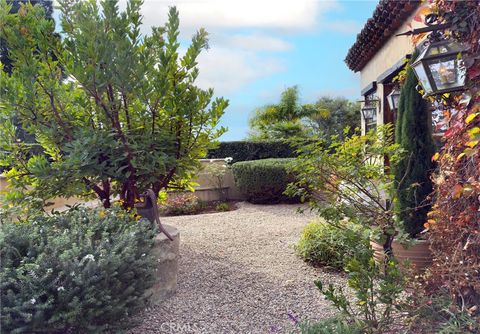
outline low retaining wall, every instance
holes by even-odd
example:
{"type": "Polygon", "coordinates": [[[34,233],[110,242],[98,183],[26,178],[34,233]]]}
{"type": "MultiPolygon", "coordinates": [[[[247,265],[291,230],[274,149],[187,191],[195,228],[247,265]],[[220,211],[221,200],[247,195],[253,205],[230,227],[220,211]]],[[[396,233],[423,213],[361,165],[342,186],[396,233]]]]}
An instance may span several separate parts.
{"type": "Polygon", "coordinates": [[[180,235],[178,229],[169,225],[162,224],[172,237],[173,241],[168,239],[165,234],[161,233],[156,237],[153,251],[154,255],[157,259],[156,278],[156,282],[152,288],[147,291],[147,295],[151,295],[150,300],[153,305],[157,305],[168,298],[176,292],[177,286],[178,263],[179,255],[179,251],[180,235]]]}
{"type": "MultiPolygon", "coordinates": [[[[214,164],[221,166],[225,165],[225,159],[201,159],[202,170],[198,174],[195,180],[193,181],[199,185],[195,189],[195,195],[202,201],[217,201],[222,200],[221,196],[222,192],[219,190],[214,177],[207,172],[208,166],[214,164]]],[[[231,168],[226,168],[223,180],[223,188],[226,192],[227,196],[229,200],[243,200],[245,199],[236,186],[231,168]]],[[[66,198],[59,197],[49,200],[52,204],[46,207],[47,211],[54,209],[59,210],[65,209],[69,205],[84,203],[84,199],[76,197],[66,198]]],[[[3,175],[0,175],[0,194],[8,189],[8,183],[6,179],[3,175]]],[[[94,203],[98,203],[96,200],[94,203]]]]}
{"type": "MultiPolygon", "coordinates": [[[[221,166],[225,165],[225,159],[201,159],[202,168],[194,182],[198,183],[198,185],[195,189],[195,194],[201,201],[217,201],[222,199],[220,190],[219,190],[214,177],[208,173],[208,166],[214,164],[221,166]]],[[[223,180],[223,187],[226,191],[229,200],[244,200],[245,198],[238,189],[235,184],[234,177],[231,168],[226,168],[223,180]]]]}

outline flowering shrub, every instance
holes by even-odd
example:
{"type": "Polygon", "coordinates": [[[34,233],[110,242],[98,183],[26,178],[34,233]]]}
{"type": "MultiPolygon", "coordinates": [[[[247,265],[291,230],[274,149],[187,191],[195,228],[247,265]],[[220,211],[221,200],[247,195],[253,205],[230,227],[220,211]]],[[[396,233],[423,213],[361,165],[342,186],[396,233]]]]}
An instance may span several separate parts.
{"type": "Polygon", "coordinates": [[[9,333],[34,332],[98,332],[113,328],[112,324],[137,310],[145,304],[146,299],[145,292],[154,282],[154,275],[155,262],[151,252],[156,232],[151,223],[143,219],[138,221],[122,210],[113,209],[105,210],[91,210],[83,208],[75,208],[66,213],[40,217],[30,222],[11,223],[6,221],[1,225],[0,236],[1,254],[2,258],[0,270],[1,306],[1,316],[2,330],[9,333]]]}
{"type": "Polygon", "coordinates": [[[158,207],[162,214],[169,215],[184,215],[193,214],[197,212],[200,208],[200,204],[198,198],[192,193],[184,193],[169,197],[168,197],[166,201],[158,207]]]}

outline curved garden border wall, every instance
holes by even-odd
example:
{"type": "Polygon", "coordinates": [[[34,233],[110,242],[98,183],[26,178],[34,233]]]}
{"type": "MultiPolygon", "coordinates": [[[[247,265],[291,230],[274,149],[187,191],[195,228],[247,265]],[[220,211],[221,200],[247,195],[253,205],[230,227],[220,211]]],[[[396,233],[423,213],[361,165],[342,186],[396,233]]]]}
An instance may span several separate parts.
{"type": "MultiPolygon", "coordinates": [[[[200,171],[194,182],[199,183],[194,194],[202,201],[216,201],[221,200],[219,191],[212,177],[206,171],[200,171]]],[[[239,191],[235,184],[233,175],[231,169],[227,169],[224,178],[224,187],[227,188],[229,200],[244,200],[244,196],[239,191]]],[[[51,200],[52,204],[47,207],[48,210],[54,209],[59,210],[65,209],[67,205],[73,205],[79,203],[86,203],[83,199],[77,197],[65,198],[58,197],[51,200]]],[[[225,164],[225,159],[201,159],[200,161],[203,167],[207,166],[209,164],[225,164]]],[[[0,173],[0,193],[8,188],[8,183],[5,177],[0,173]]],[[[90,205],[95,205],[98,201],[92,201],[90,205]]]]}

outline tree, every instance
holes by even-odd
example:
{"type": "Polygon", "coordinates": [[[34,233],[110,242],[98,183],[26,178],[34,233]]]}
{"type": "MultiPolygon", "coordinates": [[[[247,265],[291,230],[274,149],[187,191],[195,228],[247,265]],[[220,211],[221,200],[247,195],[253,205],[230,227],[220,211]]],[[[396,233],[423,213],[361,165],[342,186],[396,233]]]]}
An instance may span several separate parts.
{"type": "Polygon", "coordinates": [[[301,122],[302,118],[312,113],[313,110],[311,105],[299,105],[299,93],[298,86],[293,86],[288,88],[282,93],[278,104],[272,104],[256,109],[249,121],[252,132],[249,138],[260,140],[271,140],[288,139],[294,137],[306,137],[306,130],[304,124],[301,122]]]}
{"type": "MultiPolygon", "coordinates": [[[[29,0],[31,1],[23,0],[7,0],[7,3],[12,5],[10,13],[17,13],[19,10],[22,4],[27,4],[25,3],[30,2],[33,6],[38,5],[44,8],[45,14],[47,18],[52,19],[53,7],[53,1],[49,0],[29,0]]],[[[4,65],[3,70],[8,73],[11,73],[12,67],[11,61],[8,56],[8,46],[4,38],[0,38],[0,62],[4,65]]]]}
{"type": "Polygon", "coordinates": [[[321,97],[315,104],[299,104],[299,90],[297,85],[286,89],[281,95],[280,102],[276,104],[267,105],[256,110],[250,120],[250,126],[252,130],[250,138],[255,139],[278,139],[304,138],[318,135],[325,139],[329,139],[333,135],[338,135],[342,138],[346,135],[353,134],[355,128],[360,125],[359,108],[358,103],[351,102],[344,98],[340,98],[321,97]],[[347,126],[351,129],[346,134],[344,130],[347,126]]]}
{"type": "Polygon", "coordinates": [[[216,127],[229,102],[222,98],[214,98],[213,89],[203,90],[194,85],[198,74],[197,57],[208,45],[207,32],[202,28],[195,34],[184,56],[179,57],[179,14],[175,7],[170,8],[167,22],[164,27],[152,28],[152,34],[140,36],[141,17],[140,13],[141,1],[129,0],[125,12],[119,12],[117,1],[102,1],[99,7],[96,1],[76,2],[61,0],[59,4],[63,40],[54,37],[54,24],[38,6],[22,5],[17,14],[9,14],[11,6],[3,2],[0,8],[0,35],[9,45],[13,68],[11,76],[1,71],[2,121],[0,128],[0,149],[9,153],[3,155],[2,164],[11,166],[7,174],[12,185],[26,195],[47,198],[62,196],[96,194],[105,207],[109,207],[112,196],[118,195],[126,208],[132,208],[143,190],[151,188],[157,193],[166,187],[184,187],[199,166],[198,159],[203,156],[225,129],[216,127]],[[34,135],[46,154],[29,156],[25,154],[25,143],[17,141],[12,121],[15,116],[26,131],[34,135]]]}
{"type": "Polygon", "coordinates": [[[359,103],[352,102],[342,97],[330,98],[332,97],[321,97],[311,108],[312,110],[316,110],[316,112],[309,115],[306,119],[307,126],[311,131],[313,133],[318,135],[323,138],[327,139],[334,135],[339,135],[342,139],[346,135],[353,135],[355,128],[360,127],[360,107],[359,103]],[[348,127],[349,129],[348,133],[344,133],[344,129],[348,127]]]}
{"type": "Polygon", "coordinates": [[[432,190],[431,174],[434,169],[434,164],[431,159],[434,153],[434,145],[431,130],[431,126],[428,114],[428,104],[417,90],[418,81],[412,69],[408,68],[406,74],[406,79],[401,91],[396,128],[396,142],[402,147],[406,154],[394,168],[397,182],[402,184],[399,188],[395,205],[399,220],[403,223],[405,231],[413,237],[422,231],[427,220],[427,214],[431,207],[427,202],[432,190]]]}
{"type": "MultiPolygon", "coordinates": [[[[3,64],[3,69],[6,73],[10,74],[12,71],[12,64],[11,60],[8,55],[8,46],[5,39],[0,38],[0,63],[3,64]]],[[[30,0],[30,2],[33,6],[41,6],[45,12],[46,17],[52,21],[53,5],[53,1],[49,0],[30,0]]],[[[29,143],[35,143],[35,139],[33,135],[30,135],[23,130],[14,119],[14,122],[17,126],[17,137],[23,141],[29,143]]],[[[21,5],[29,2],[28,0],[7,0],[7,3],[12,5],[9,13],[17,13],[21,7],[21,5]]],[[[39,153],[39,151],[36,145],[32,145],[31,150],[32,152],[39,153]]],[[[0,173],[3,169],[0,165],[0,173]]]]}

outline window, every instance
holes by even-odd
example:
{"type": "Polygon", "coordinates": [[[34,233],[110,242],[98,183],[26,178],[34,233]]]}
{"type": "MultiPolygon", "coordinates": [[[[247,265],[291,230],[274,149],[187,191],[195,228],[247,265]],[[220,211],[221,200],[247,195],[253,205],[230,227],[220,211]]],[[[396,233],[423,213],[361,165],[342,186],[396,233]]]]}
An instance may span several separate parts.
{"type": "Polygon", "coordinates": [[[371,130],[372,129],[376,128],[377,124],[377,102],[378,100],[374,94],[376,93],[374,91],[373,93],[365,95],[365,102],[363,107],[362,108],[362,116],[364,120],[365,124],[365,132],[367,132],[371,130]]]}

